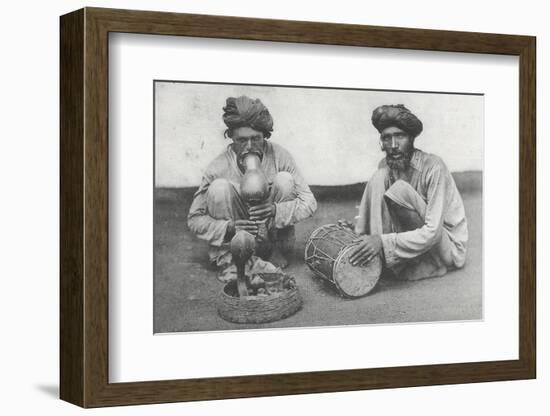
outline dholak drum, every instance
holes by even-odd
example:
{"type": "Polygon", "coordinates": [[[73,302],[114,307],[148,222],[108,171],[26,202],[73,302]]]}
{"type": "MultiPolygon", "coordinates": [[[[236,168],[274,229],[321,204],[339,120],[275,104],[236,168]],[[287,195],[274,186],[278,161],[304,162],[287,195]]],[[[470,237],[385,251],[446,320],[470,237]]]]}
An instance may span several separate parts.
{"type": "Polygon", "coordinates": [[[334,224],[329,224],[316,229],[311,235],[306,245],[305,252],[305,261],[308,266],[316,275],[333,283],[343,296],[354,298],[366,295],[373,289],[378,281],[382,271],[382,264],[380,256],[375,256],[366,266],[352,266],[349,260],[350,254],[354,247],[351,242],[358,236],[348,228],[334,224]]]}

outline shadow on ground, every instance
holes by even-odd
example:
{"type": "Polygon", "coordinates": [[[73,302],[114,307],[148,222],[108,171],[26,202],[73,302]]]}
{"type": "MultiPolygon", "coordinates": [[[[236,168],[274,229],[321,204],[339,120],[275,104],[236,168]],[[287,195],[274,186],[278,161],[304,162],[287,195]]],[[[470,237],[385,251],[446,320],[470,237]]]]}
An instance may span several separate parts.
{"type": "Polygon", "coordinates": [[[381,279],[375,289],[365,297],[353,300],[343,299],[329,282],[315,277],[303,262],[303,251],[307,240],[312,231],[322,225],[336,222],[340,218],[353,219],[365,184],[360,184],[337,188],[323,187],[311,187],[318,201],[318,210],[314,217],[299,224],[296,229],[297,242],[291,263],[286,271],[295,276],[304,301],[302,309],[293,316],[277,322],[266,324],[232,324],[219,317],[216,310],[216,302],[223,285],[216,278],[216,273],[207,263],[207,244],[195,238],[188,229],[186,218],[195,188],[173,189],[160,188],[155,191],[155,248],[154,309],[154,332],[173,332],[225,330],[252,328],[305,327],[345,325],[463,320],[477,320],[482,318],[482,217],[481,172],[469,172],[456,179],[464,200],[470,235],[467,263],[463,269],[451,272],[441,278],[410,282],[381,279]]]}
{"type": "Polygon", "coordinates": [[[36,385],[35,388],[42,393],[52,398],[58,399],[59,397],[59,387],[56,385],[36,385]]]}

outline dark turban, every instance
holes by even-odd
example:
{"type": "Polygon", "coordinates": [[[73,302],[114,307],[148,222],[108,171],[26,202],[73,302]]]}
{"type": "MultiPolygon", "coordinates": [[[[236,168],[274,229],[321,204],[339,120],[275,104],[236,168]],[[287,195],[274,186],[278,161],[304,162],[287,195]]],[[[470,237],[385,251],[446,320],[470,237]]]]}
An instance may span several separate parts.
{"type": "Polygon", "coordinates": [[[414,138],[422,132],[423,128],[422,122],[409,110],[402,104],[396,105],[384,105],[380,106],[373,111],[372,118],[372,123],[377,130],[381,133],[386,127],[394,126],[399,128],[407,133],[414,138]]]}
{"type": "Polygon", "coordinates": [[[263,132],[265,137],[268,138],[273,130],[273,120],[268,110],[262,102],[258,99],[252,99],[246,96],[241,96],[237,98],[233,97],[227,98],[224,109],[223,120],[229,131],[241,127],[250,127],[256,130],[263,132]]]}

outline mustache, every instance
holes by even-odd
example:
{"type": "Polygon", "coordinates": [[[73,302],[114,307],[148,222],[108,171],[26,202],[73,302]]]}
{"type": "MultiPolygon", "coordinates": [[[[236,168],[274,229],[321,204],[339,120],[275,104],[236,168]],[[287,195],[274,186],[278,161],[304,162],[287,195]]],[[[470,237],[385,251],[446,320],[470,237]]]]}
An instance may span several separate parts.
{"type": "Polygon", "coordinates": [[[243,151],[238,155],[240,159],[245,159],[243,158],[250,154],[254,154],[258,156],[260,159],[261,160],[263,156],[263,152],[262,152],[259,150],[254,150],[246,151],[247,150],[243,151]]]}
{"type": "Polygon", "coordinates": [[[406,159],[411,159],[413,152],[414,148],[413,150],[407,151],[386,151],[386,156],[387,158],[406,159]]]}
{"type": "Polygon", "coordinates": [[[260,163],[263,159],[263,152],[255,150],[250,150],[252,151],[243,151],[237,155],[237,161],[240,166],[243,166],[244,164],[244,160],[247,155],[252,154],[257,155],[260,161],[260,163]]]}

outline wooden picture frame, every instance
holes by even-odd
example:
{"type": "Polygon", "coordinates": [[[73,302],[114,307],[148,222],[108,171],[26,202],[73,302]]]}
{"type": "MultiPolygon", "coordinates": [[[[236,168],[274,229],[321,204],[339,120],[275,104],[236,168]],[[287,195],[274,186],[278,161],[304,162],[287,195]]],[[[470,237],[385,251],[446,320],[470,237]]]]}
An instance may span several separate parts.
{"type": "Polygon", "coordinates": [[[536,38],[525,36],[428,30],[245,18],[92,8],[86,8],[62,16],[60,20],[60,136],[61,143],[60,166],[60,395],[62,399],[83,407],[92,407],[327,392],[536,378],[536,78],[536,38]],[[122,383],[109,383],[108,374],[108,171],[108,36],[110,32],[305,43],[437,51],[511,55],[519,57],[520,183],[519,232],[519,359],[515,360],[280,374],[122,383]]]}

